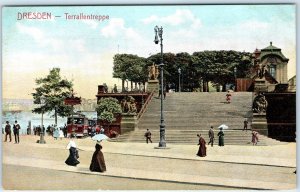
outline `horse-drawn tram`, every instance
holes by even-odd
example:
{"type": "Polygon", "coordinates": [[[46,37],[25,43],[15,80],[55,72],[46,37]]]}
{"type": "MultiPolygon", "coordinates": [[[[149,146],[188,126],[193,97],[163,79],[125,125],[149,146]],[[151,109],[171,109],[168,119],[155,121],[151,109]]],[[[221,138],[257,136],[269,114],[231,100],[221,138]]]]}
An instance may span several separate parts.
{"type": "Polygon", "coordinates": [[[67,118],[67,132],[68,138],[71,134],[75,134],[77,138],[78,137],[81,137],[88,136],[89,123],[88,119],[85,115],[81,114],[76,114],[67,118]]]}

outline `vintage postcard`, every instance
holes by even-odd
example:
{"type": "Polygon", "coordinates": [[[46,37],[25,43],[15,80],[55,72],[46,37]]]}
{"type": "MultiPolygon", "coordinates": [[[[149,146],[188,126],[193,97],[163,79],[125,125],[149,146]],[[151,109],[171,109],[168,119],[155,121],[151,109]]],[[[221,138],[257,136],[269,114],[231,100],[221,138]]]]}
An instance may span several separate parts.
{"type": "Polygon", "coordinates": [[[2,6],[2,186],[4,190],[290,190],[296,190],[296,4],[209,4],[177,5],[142,5],[2,6]]]}

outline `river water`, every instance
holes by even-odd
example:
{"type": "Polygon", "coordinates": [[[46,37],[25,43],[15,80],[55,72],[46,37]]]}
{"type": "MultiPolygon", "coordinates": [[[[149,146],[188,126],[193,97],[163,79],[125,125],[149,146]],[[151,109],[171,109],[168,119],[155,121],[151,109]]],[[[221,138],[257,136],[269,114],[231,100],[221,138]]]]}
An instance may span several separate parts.
{"type": "MultiPolygon", "coordinates": [[[[2,128],[4,129],[6,120],[7,122],[8,120],[11,126],[14,124],[15,120],[17,120],[21,127],[20,134],[26,134],[27,128],[29,124],[30,121],[31,123],[31,129],[33,129],[33,126],[39,126],[41,125],[42,115],[40,114],[36,114],[29,111],[25,111],[21,112],[8,112],[2,113],[2,128]]],[[[50,116],[52,115],[51,114],[45,113],[43,116],[43,123],[46,129],[48,125],[52,125],[55,124],[55,118],[50,116]]],[[[59,127],[63,127],[67,122],[67,118],[64,118],[58,117],[57,126],[59,127]]],[[[92,118],[96,118],[98,113],[94,112],[83,112],[81,113],[87,116],[85,117],[92,118]]]]}

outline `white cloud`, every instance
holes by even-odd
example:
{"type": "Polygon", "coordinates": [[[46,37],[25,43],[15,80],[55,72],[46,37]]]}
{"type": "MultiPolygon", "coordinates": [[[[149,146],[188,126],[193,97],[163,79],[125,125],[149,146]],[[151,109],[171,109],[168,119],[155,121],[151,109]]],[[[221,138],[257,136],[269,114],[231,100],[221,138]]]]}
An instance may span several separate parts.
{"type": "Polygon", "coordinates": [[[82,22],[86,24],[92,28],[92,29],[96,29],[98,25],[98,23],[96,21],[92,20],[82,20],[82,22]]]}
{"type": "MultiPolygon", "coordinates": [[[[111,19],[107,26],[103,27],[101,30],[101,35],[113,42],[109,45],[111,49],[114,49],[113,46],[120,45],[120,48],[123,49],[125,48],[127,53],[130,53],[131,51],[135,54],[139,54],[141,50],[141,46],[145,46],[144,45],[143,43],[147,41],[145,36],[139,34],[138,31],[131,27],[127,27],[125,26],[125,22],[123,18],[114,18],[112,19],[111,19]]],[[[142,52],[144,51],[142,48],[142,52]]]]}
{"type": "Polygon", "coordinates": [[[114,37],[127,30],[126,29],[124,26],[124,19],[120,18],[114,18],[110,20],[109,24],[101,29],[101,34],[105,37],[114,37]]]}
{"type": "Polygon", "coordinates": [[[149,24],[155,22],[159,20],[158,16],[154,15],[151,16],[142,20],[143,23],[145,24],[149,24]]]}
{"type": "Polygon", "coordinates": [[[48,34],[44,31],[36,27],[31,27],[18,23],[16,23],[17,30],[21,33],[26,35],[29,36],[34,39],[35,43],[37,43],[38,46],[43,47],[47,47],[49,46],[56,50],[63,47],[64,45],[64,43],[60,40],[55,38],[50,35],[46,35],[48,34]]]}
{"type": "Polygon", "coordinates": [[[29,27],[19,23],[16,23],[16,26],[19,32],[30,36],[36,41],[39,42],[43,39],[44,39],[44,35],[43,31],[36,27],[29,27]]]}
{"type": "Polygon", "coordinates": [[[270,24],[268,23],[263,22],[254,20],[250,20],[246,22],[245,22],[240,25],[240,29],[243,30],[265,30],[269,28],[270,26],[270,24]]]}
{"type": "Polygon", "coordinates": [[[86,42],[82,39],[74,39],[76,40],[71,40],[70,43],[72,43],[72,46],[69,47],[74,47],[72,48],[80,52],[85,52],[86,50],[86,44],[85,46],[86,42]]]}
{"type": "Polygon", "coordinates": [[[64,38],[64,39],[53,36],[51,33],[47,33],[47,31],[44,31],[36,27],[31,27],[18,23],[16,25],[19,32],[30,37],[34,39],[34,43],[32,43],[32,46],[36,46],[38,48],[52,48],[52,50],[47,49],[47,51],[49,51],[65,53],[72,51],[81,52],[86,52],[86,43],[84,39],[80,38],[75,39],[71,38],[64,38]],[[68,44],[67,49],[66,48],[66,44],[67,46],[68,44]]]}
{"type": "Polygon", "coordinates": [[[177,9],[175,13],[164,17],[159,17],[155,15],[152,15],[149,17],[141,20],[144,24],[148,24],[158,22],[158,23],[167,24],[173,26],[177,26],[183,24],[189,24],[194,28],[198,28],[202,26],[201,20],[194,15],[190,10],[181,9],[177,9]]]}

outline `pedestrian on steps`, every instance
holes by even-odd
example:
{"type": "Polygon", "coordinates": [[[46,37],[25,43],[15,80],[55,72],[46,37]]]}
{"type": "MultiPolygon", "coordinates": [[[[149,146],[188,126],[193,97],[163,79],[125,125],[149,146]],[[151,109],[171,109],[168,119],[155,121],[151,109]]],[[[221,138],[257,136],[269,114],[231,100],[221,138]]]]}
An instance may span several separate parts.
{"type": "Polygon", "coordinates": [[[229,90],[228,89],[226,96],[226,101],[228,104],[231,103],[231,95],[229,90]]]}
{"type": "Polygon", "coordinates": [[[252,141],[253,145],[257,145],[258,139],[258,132],[254,131],[252,131],[252,141]]]}
{"type": "Polygon", "coordinates": [[[210,142],[209,140],[208,146],[211,142],[211,147],[213,147],[214,137],[214,135],[213,126],[211,126],[208,134],[209,136],[210,142]]]}
{"type": "Polygon", "coordinates": [[[146,130],[148,131],[146,131],[144,136],[146,137],[146,144],[147,142],[147,145],[149,140],[152,144],[151,136],[151,133],[149,129],[146,130]]]}
{"type": "Polygon", "coordinates": [[[246,130],[247,132],[248,122],[246,117],[244,121],[244,126],[243,131],[246,130]]]}
{"type": "Polygon", "coordinates": [[[197,134],[197,136],[199,139],[199,144],[198,142],[199,147],[198,151],[197,156],[204,157],[206,156],[206,147],[205,145],[206,143],[204,139],[201,135],[202,134],[197,134]]]}
{"type": "Polygon", "coordinates": [[[218,134],[219,140],[219,146],[224,146],[224,133],[222,128],[220,128],[220,130],[218,134]]]}

